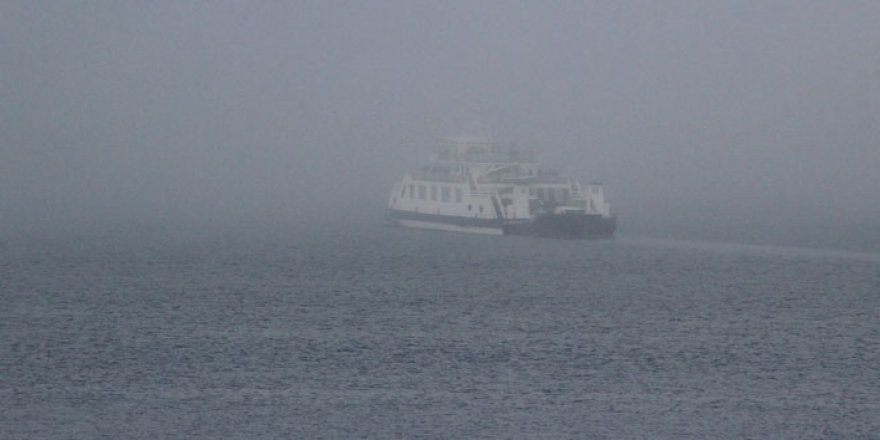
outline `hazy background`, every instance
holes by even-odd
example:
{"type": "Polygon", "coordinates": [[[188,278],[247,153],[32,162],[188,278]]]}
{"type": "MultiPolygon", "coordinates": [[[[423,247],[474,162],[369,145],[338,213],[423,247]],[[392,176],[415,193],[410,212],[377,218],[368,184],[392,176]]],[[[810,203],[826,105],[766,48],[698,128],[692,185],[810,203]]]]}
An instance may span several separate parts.
{"type": "Polygon", "coordinates": [[[742,225],[785,228],[792,223],[820,228],[880,223],[880,1],[779,1],[499,2],[228,2],[8,1],[0,2],[0,236],[135,226],[283,225],[307,219],[344,217],[380,221],[387,190],[406,170],[425,161],[437,137],[474,131],[543,151],[545,162],[584,179],[604,181],[625,232],[655,234],[686,231],[743,231],[742,225]]]}

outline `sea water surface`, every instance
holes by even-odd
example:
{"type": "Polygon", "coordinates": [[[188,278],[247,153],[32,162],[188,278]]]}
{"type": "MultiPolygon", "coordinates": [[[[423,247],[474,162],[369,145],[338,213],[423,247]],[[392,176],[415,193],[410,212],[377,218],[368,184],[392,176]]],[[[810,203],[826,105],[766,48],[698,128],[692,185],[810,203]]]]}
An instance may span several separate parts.
{"type": "Polygon", "coordinates": [[[878,438],[880,431],[880,257],[879,253],[627,238],[605,241],[568,241],[433,233],[356,223],[301,227],[274,233],[207,233],[195,236],[165,232],[11,239],[0,245],[0,439],[100,438],[582,438],[605,439],[650,438],[878,438]]]}

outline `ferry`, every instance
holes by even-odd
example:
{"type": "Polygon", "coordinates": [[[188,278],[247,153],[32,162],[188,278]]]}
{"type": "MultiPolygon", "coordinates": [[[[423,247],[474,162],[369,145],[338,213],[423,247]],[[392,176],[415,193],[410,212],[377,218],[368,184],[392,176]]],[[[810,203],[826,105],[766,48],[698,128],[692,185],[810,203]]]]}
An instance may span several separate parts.
{"type": "Polygon", "coordinates": [[[602,184],[597,182],[581,185],[576,179],[562,175],[556,171],[542,168],[534,152],[513,147],[502,149],[489,138],[479,137],[451,137],[442,139],[439,150],[424,167],[406,174],[401,181],[393,185],[386,209],[385,219],[391,224],[406,227],[448,231],[500,235],[527,235],[557,238],[611,238],[616,230],[616,218],[612,213],[602,184]]]}

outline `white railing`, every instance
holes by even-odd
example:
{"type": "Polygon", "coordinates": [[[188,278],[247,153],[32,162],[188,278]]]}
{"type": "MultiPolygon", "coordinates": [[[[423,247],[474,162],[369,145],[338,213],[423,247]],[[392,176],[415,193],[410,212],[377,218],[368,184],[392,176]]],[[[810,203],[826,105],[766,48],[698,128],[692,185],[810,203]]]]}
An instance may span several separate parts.
{"type": "Polygon", "coordinates": [[[497,195],[497,191],[471,191],[471,196],[474,197],[485,198],[489,198],[495,195],[497,195]]]}

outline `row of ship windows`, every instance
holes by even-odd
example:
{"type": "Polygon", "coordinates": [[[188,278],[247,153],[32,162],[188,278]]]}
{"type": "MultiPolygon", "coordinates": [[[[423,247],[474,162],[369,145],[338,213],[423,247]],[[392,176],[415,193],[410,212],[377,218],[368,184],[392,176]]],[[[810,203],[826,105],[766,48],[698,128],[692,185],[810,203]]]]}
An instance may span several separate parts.
{"type": "Polygon", "coordinates": [[[530,188],[530,195],[535,196],[540,200],[553,202],[557,201],[566,202],[570,197],[570,192],[568,188],[557,188],[549,187],[545,188],[540,187],[536,188],[530,188]]]}
{"type": "MultiPolygon", "coordinates": [[[[401,198],[409,197],[410,198],[424,200],[428,200],[428,193],[430,190],[430,200],[434,201],[438,201],[438,186],[434,185],[429,185],[431,186],[410,184],[401,188],[401,198]]],[[[439,186],[439,198],[441,202],[451,202],[453,188],[446,186],[439,186]]],[[[463,192],[461,188],[454,188],[455,203],[462,203],[463,192]]]]}

